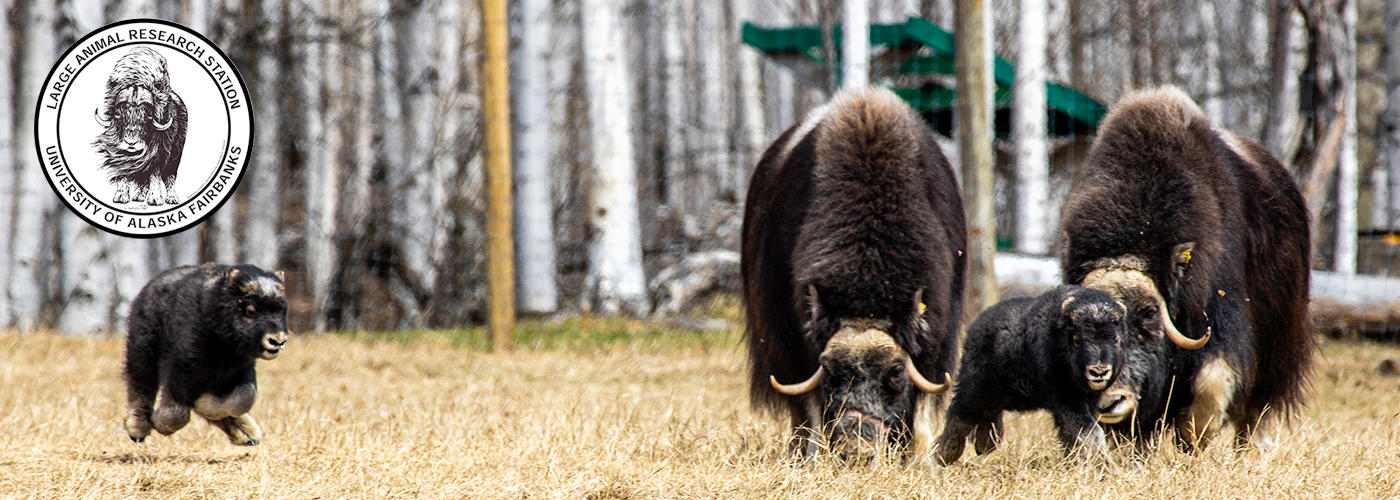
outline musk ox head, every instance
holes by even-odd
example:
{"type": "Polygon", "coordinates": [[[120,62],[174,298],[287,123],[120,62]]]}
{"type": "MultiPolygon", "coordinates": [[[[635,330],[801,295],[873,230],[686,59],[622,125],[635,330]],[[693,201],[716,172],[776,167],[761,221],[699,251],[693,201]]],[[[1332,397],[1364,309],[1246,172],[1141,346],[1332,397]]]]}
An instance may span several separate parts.
{"type": "Polygon", "coordinates": [[[1118,375],[1120,364],[1121,337],[1125,334],[1127,313],[1126,308],[1106,293],[1098,290],[1081,288],[1072,292],[1061,305],[1060,334],[1064,336],[1061,340],[1068,350],[1067,357],[1071,373],[1066,374],[1080,390],[1087,392],[1102,391],[1108,388],[1118,375]]]}
{"type": "Polygon", "coordinates": [[[269,273],[252,266],[239,266],[228,270],[222,282],[226,317],[232,327],[224,331],[233,338],[226,339],[241,354],[249,358],[258,358],[269,360],[276,358],[287,342],[289,333],[287,326],[287,301],[281,273],[269,273]]]}
{"type": "Polygon", "coordinates": [[[95,119],[104,129],[93,144],[104,159],[102,167],[107,171],[109,180],[114,183],[133,183],[139,188],[145,188],[152,178],[174,177],[170,169],[177,167],[185,139],[188,115],[183,101],[171,88],[166,60],[150,48],[137,47],[119,59],[107,81],[103,105],[95,110],[95,119]]]}
{"type": "MultiPolygon", "coordinates": [[[[1180,332],[1171,319],[1166,300],[1151,276],[1146,258],[1130,255],[1095,260],[1080,285],[1103,291],[1126,306],[1128,331],[1124,351],[1126,362],[1116,383],[1105,392],[1101,401],[1101,423],[1119,423],[1135,410],[1139,394],[1151,370],[1160,369],[1155,361],[1164,348],[1164,338],[1184,349],[1195,350],[1205,346],[1211,335],[1210,328],[1200,339],[1191,339],[1180,332]]],[[[1189,260],[1194,244],[1189,242],[1172,246],[1172,275],[1178,275],[1189,260]]]]}
{"type": "MultiPolygon", "coordinates": [[[[909,353],[889,334],[894,325],[890,320],[865,318],[824,318],[815,286],[809,285],[810,328],[820,328],[817,323],[837,328],[818,357],[819,367],[809,379],[795,384],[781,384],[770,375],[771,385],[781,393],[791,396],[813,393],[820,407],[822,430],[830,433],[832,449],[841,457],[856,459],[871,458],[888,444],[907,440],[919,393],[942,394],[949,389],[948,375],[944,374],[944,383],[933,383],[920,373],[909,353]]],[[[912,321],[921,322],[922,289],[913,298],[912,321]]]]}

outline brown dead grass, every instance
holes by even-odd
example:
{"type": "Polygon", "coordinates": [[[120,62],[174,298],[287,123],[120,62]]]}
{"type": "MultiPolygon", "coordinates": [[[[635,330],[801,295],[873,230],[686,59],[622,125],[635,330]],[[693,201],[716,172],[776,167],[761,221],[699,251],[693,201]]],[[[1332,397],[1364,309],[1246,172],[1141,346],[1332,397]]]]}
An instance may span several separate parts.
{"type": "Polygon", "coordinates": [[[715,345],[661,345],[643,342],[498,353],[481,353],[442,334],[427,333],[396,342],[339,336],[298,336],[279,360],[260,363],[261,396],[252,413],[266,430],[265,443],[253,448],[232,447],[220,432],[198,419],[172,437],[154,435],[144,444],[131,443],[120,428],[125,393],[119,377],[121,339],[80,339],[49,335],[0,334],[0,498],[57,499],[187,498],[203,499],[580,498],[1115,498],[1380,498],[1400,496],[1400,378],[1376,375],[1375,366],[1385,358],[1400,358],[1400,349],[1373,344],[1325,342],[1311,406],[1276,436],[1281,446],[1274,452],[1235,454],[1219,445],[1194,458],[1165,448],[1139,461],[1121,460],[1116,472],[1062,464],[1046,416],[1010,417],[1004,449],[950,468],[888,465],[845,467],[824,458],[801,466],[784,458],[784,426],[747,408],[742,350],[731,333],[715,345]]]}

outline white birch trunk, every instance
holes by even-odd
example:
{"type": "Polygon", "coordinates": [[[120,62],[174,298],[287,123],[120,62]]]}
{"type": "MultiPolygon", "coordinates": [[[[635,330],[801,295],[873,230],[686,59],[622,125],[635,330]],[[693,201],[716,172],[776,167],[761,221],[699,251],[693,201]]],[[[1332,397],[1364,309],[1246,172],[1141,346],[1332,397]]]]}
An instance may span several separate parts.
{"type": "Polygon", "coordinates": [[[1278,9],[1275,14],[1284,18],[1275,20],[1276,29],[1280,31],[1275,38],[1275,46],[1271,49],[1280,52],[1274,55],[1273,70],[1271,77],[1273,91],[1271,97],[1269,116],[1264,129],[1264,144],[1286,165],[1292,165],[1303,132],[1300,122],[1299,112],[1301,108],[1299,76],[1305,68],[1307,44],[1302,15],[1289,0],[1276,0],[1286,3],[1287,7],[1278,9]]]}
{"type": "Polygon", "coordinates": [[[1023,0],[1020,5],[1019,28],[1019,43],[1013,117],[1018,197],[1015,204],[1017,211],[1017,248],[1022,254],[1043,255],[1049,251],[1050,219],[1047,209],[1049,170],[1048,162],[1046,80],[1047,6],[1045,0],[1023,0]]]}
{"type": "MultiPolygon", "coordinates": [[[[437,42],[436,25],[431,5],[417,5],[404,13],[403,30],[397,35],[400,45],[398,54],[399,74],[404,80],[400,89],[403,97],[403,125],[405,133],[405,162],[389,170],[391,174],[390,188],[395,193],[394,224],[398,234],[398,257],[409,274],[400,276],[410,288],[431,291],[436,279],[436,236],[442,221],[434,201],[434,181],[438,178],[434,163],[436,106],[435,63],[432,51],[437,42]]],[[[405,310],[407,323],[421,327],[425,319],[420,311],[405,310]]]]}
{"type": "Polygon", "coordinates": [[[263,0],[261,4],[262,27],[259,31],[259,49],[257,53],[255,91],[255,147],[242,189],[247,189],[247,208],[241,252],[244,262],[268,269],[276,269],[279,265],[279,239],[278,228],[281,200],[280,193],[281,147],[283,140],[281,117],[286,111],[285,89],[283,85],[280,57],[283,19],[283,3],[276,0],[263,0]]]}
{"type": "Polygon", "coordinates": [[[550,35],[552,31],[553,10],[550,0],[522,0],[517,4],[520,11],[518,67],[510,73],[515,77],[513,103],[515,118],[514,163],[517,293],[518,306],[521,312],[538,313],[553,312],[559,306],[556,279],[552,192],[550,173],[550,154],[556,148],[554,136],[550,131],[549,82],[550,35]]]}
{"type": "Polygon", "coordinates": [[[735,19],[731,32],[736,36],[732,42],[737,52],[739,71],[740,114],[742,119],[742,137],[739,146],[739,153],[734,162],[734,178],[733,182],[736,187],[736,198],[742,202],[747,192],[747,185],[750,174],[767,144],[767,135],[762,97],[761,78],[761,63],[759,55],[755,49],[739,42],[738,38],[743,21],[753,21],[753,9],[752,0],[732,0],[733,13],[735,19]]]}
{"type": "Polygon", "coordinates": [[[1386,154],[1386,164],[1377,168],[1386,170],[1388,183],[1387,195],[1383,200],[1386,207],[1386,217],[1372,224],[1389,229],[1400,229],[1400,0],[1386,0],[1384,25],[1386,54],[1384,63],[1387,85],[1387,108],[1382,117],[1384,134],[1383,141],[1386,154]]]}
{"type": "Polygon", "coordinates": [[[666,202],[680,221],[687,219],[686,188],[691,157],[690,146],[692,138],[686,90],[690,81],[687,72],[687,62],[691,60],[686,51],[684,35],[693,31],[693,0],[678,0],[664,10],[663,48],[665,63],[665,114],[667,121],[665,162],[662,168],[667,181],[666,202]]]}
{"type": "MultiPolygon", "coordinates": [[[[237,208],[235,201],[231,200],[215,212],[209,220],[206,243],[211,247],[203,255],[210,256],[215,262],[230,264],[239,262],[236,228],[237,224],[236,218],[237,208]]],[[[209,36],[210,0],[188,0],[188,16],[185,22],[188,27],[197,32],[209,36]]],[[[234,33],[226,33],[224,39],[217,40],[226,51],[235,42],[231,39],[234,33]]],[[[229,11],[236,12],[240,10],[241,0],[223,0],[223,4],[229,6],[229,11]]]]}
{"type": "Polygon", "coordinates": [[[58,228],[46,226],[46,220],[58,207],[34,148],[34,114],[31,108],[38,100],[42,85],[56,57],[55,36],[55,7],[52,0],[33,0],[20,9],[23,45],[15,107],[15,155],[14,208],[11,275],[9,290],[14,324],[20,331],[31,331],[39,327],[39,315],[49,294],[50,280],[44,267],[47,259],[53,258],[53,249],[49,246],[50,232],[58,228]]]}
{"type": "Polygon", "coordinates": [[[344,117],[326,113],[326,104],[338,99],[340,65],[335,28],[323,29],[321,21],[325,15],[337,11],[334,0],[314,0],[296,4],[300,10],[296,17],[302,34],[299,45],[301,68],[298,72],[298,85],[301,96],[301,147],[304,165],[306,197],[303,232],[306,249],[305,259],[307,286],[312,305],[310,315],[311,328],[318,333],[326,330],[330,284],[335,262],[335,251],[332,239],[334,234],[336,205],[338,194],[335,157],[341,143],[337,122],[344,117]]]}
{"type": "Polygon", "coordinates": [[[842,60],[842,89],[857,89],[862,92],[869,84],[870,59],[869,20],[870,7],[868,0],[843,0],[842,60]]]}
{"type": "Polygon", "coordinates": [[[1336,239],[1334,271],[1346,275],[1355,274],[1357,262],[1357,200],[1358,182],[1356,86],[1357,63],[1356,40],[1357,13],[1355,1],[1346,1],[1343,6],[1342,19],[1345,41],[1338,55],[1338,64],[1341,74],[1344,126],[1338,162],[1338,188],[1336,239]]]}
{"type": "Polygon", "coordinates": [[[156,9],[152,0],[118,0],[122,2],[117,12],[117,16],[114,20],[123,20],[137,18],[147,18],[154,17],[156,13],[156,9]]]}
{"type": "MultiPolygon", "coordinates": [[[[19,150],[13,136],[12,120],[0,121],[0,330],[7,329],[11,323],[10,279],[12,263],[11,248],[11,235],[13,211],[15,177],[16,173],[14,160],[19,150]]],[[[0,43],[0,117],[12,117],[15,109],[13,98],[16,73],[11,70],[14,53],[11,43],[0,43]]],[[[12,23],[10,17],[14,11],[8,0],[0,8],[0,40],[13,41],[11,29],[12,23]]]]}
{"type": "Polygon", "coordinates": [[[698,181],[691,183],[690,188],[700,188],[706,193],[692,199],[688,211],[692,215],[697,234],[704,227],[707,214],[700,213],[699,208],[708,208],[716,198],[723,198],[733,196],[735,187],[731,182],[732,175],[729,163],[729,130],[731,105],[728,79],[730,56],[725,39],[723,3],[717,0],[703,0],[695,4],[697,22],[695,26],[696,58],[699,64],[698,76],[700,91],[692,96],[695,106],[694,117],[698,123],[700,141],[691,144],[699,148],[695,164],[698,181]]]}
{"type": "Polygon", "coordinates": [[[586,95],[588,100],[593,171],[589,216],[593,231],[586,288],[594,311],[610,314],[625,310],[643,317],[650,309],[642,264],[635,164],[632,155],[630,113],[631,101],[628,71],[619,20],[621,0],[582,0],[580,12],[586,95]]]}
{"type": "Polygon", "coordinates": [[[1213,126],[1224,126],[1222,121],[1220,59],[1219,36],[1216,24],[1217,19],[1213,1],[1204,1],[1199,4],[1201,25],[1204,42],[1204,59],[1202,63],[1205,68],[1205,94],[1202,109],[1213,126]]]}

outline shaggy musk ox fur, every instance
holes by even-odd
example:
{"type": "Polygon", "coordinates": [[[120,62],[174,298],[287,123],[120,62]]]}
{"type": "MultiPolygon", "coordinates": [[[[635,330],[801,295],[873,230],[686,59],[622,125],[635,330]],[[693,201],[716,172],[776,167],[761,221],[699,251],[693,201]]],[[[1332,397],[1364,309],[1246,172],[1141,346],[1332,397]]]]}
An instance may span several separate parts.
{"type": "Polygon", "coordinates": [[[166,436],[186,426],[192,410],[226,433],[233,444],[256,445],[262,436],[261,429],[248,413],[257,395],[255,361],[276,358],[288,338],[285,289],[280,276],[249,265],[230,266],[209,264],[174,268],[161,273],[142,289],[132,304],[128,322],[125,374],[130,412],[124,426],[132,440],[142,442],[153,428],[166,436]]]}
{"type": "Polygon", "coordinates": [[[182,99],[172,89],[165,59],[150,48],[137,47],[118,60],[107,82],[103,106],[96,111],[94,119],[105,128],[93,145],[104,158],[101,168],[107,171],[108,181],[118,186],[112,202],[120,204],[145,201],[151,206],[179,203],[175,183],[186,137],[188,114],[182,99]]]}
{"type": "Polygon", "coordinates": [[[1048,410],[1054,419],[1065,454],[1085,459],[1105,458],[1107,449],[1103,431],[1096,422],[1101,394],[1113,381],[1119,366],[1119,341],[1126,328],[1126,308],[1105,292],[1063,284],[1036,297],[1023,297],[1004,300],[983,312],[967,331],[956,393],[948,409],[947,423],[937,445],[939,462],[946,465],[955,462],[962,455],[966,438],[971,433],[977,454],[986,454],[996,447],[1003,433],[1002,415],[1006,411],[1048,410]]]}
{"type": "Polygon", "coordinates": [[[1140,445],[1150,442],[1160,422],[1173,426],[1182,449],[1193,450],[1208,443],[1226,421],[1234,426],[1237,446],[1249,443],[1258,426],[1275,415],[1286,415],[1300,405],[1315,346],[1315,332],[1308,318],[1310,224],[1304,202],[1288,170],[1259,145],[1212,127],[1198,107],[1178,89],[1166,88],[1128,95],[1115,107],[1103,123],[1064,208],[1061,222],[1065,251],[1062,267],[1065,282],[1105,290],[1127,305],[1134,334],[1125,339],[1126,362],[1117,383],[1104,394],[1102,422],[1118,433],[1136,435],[1140,445]]]}
{"type": "Polygon", "coordinates": [[[964,282],[966,236],[962,205],[952,169],[920,117],[889,90],[842,93],[783,134],[764,154],[751,180],[744,220],[741,263],[751,368],[750,395],[756,408],[789,413],[795,434],[794,450],[814,454],[830,432],[833,448],[844,456],[868,457],[886,445],[903,448],[912,440],[916,454],[931,448],[930,421],[954,367],[964,282]]]}

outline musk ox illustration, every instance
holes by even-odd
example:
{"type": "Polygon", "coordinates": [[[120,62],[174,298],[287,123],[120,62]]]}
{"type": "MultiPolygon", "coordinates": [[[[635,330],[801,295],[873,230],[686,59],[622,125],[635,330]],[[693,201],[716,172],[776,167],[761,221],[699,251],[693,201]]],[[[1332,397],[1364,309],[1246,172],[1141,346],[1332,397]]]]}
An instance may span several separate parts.
{"type": "Polygon", "coordinates": [[[179,203],[175,183],[186,138],[188,115],[184,102],[172,89],[165,59],[149,47],[137,47],[119,59],[107,81],[103,105],[95,111],[95,119],[105,129],[94,142],[94,146],[104,159],[101,168],[106,171],[109,182],[117,187],[112,201],[117,204],[145,201],[150,206],[179,203]]]}
{"type": "Polygon", "coordinates": [[[1300,406],[1316,342],[1307,310],[1309,287],[1309,220],[1303,199],[1288,170],[1259,145],[1212,126],[1194,102],[1177,89],[1165,88],[1130,94],[1114,107],[1104,122],[1063,209],[1061,226],[1065,252],[1061,266],[1066,282],[1103,290],[1128,306],[1131,335],[1125,336],[1123,373],[1103,397],[1101,422],[1111,431],[1136,437],[1140,446],[1152,442],[1161,422],[1175,428],[1178,445],[1189,452],[1208,444],[1226,422],[1233,426],[1238,446],[1269,443],[1260,426],[1300,406]]]}
{"type": "Polygon", "coordinates": [[[1003,413],[1048,410],[1058,429],[1058,437],[1066,455],[1082,460],[1102,460],[1108,456],[1104,431],[1096,421],[1101,394],[1115,380],[1120,363],[1120,337],[1126,333],[1126,308],[1103,291],[1063,284],[1036,297],[1021,297],[1004,300],[983,312],[968,328],[956,391],[947,412],[947,423],[937,443],[937,460],[945,466],[961,458],[967,437],[971,434],[977,454],[989,453],[997,447],[1003,432],[1003,413]]]}
{"type": "Polygon", "coordinates": [[[743,225],[741,267],[751,369],[750,394],[754,407],[791,416],[793,450],[808,456],[829,444],[841,456],[860,459],[878,457],[877,450],[888,449],[925,453],[932,447],[931,420],[954,369],[964,284],[966,233],[961,199],[951,167],[920,117],[890,91],[872,88],[862,92],[843,92],[780,136],[762,157],[752,177],[743,225]]]}
{"type": "Polygon", "coordinates": [[[270,273],[250,265],[233,266],[208,264],[173,268],[160,274],[144,287],[132,303],[128,324],[124,376],[127,382],[129,414],[124,425],[132,441],[143,442],[152,429],[168,436],[187,425],[192,410],[226,433],[232,444],[255,446],[262,438],[262,430],[248,413],[257,396],[255,364],[258,359],[275,359],[288,341],[287,303],[280,273],[270,273]]]}

